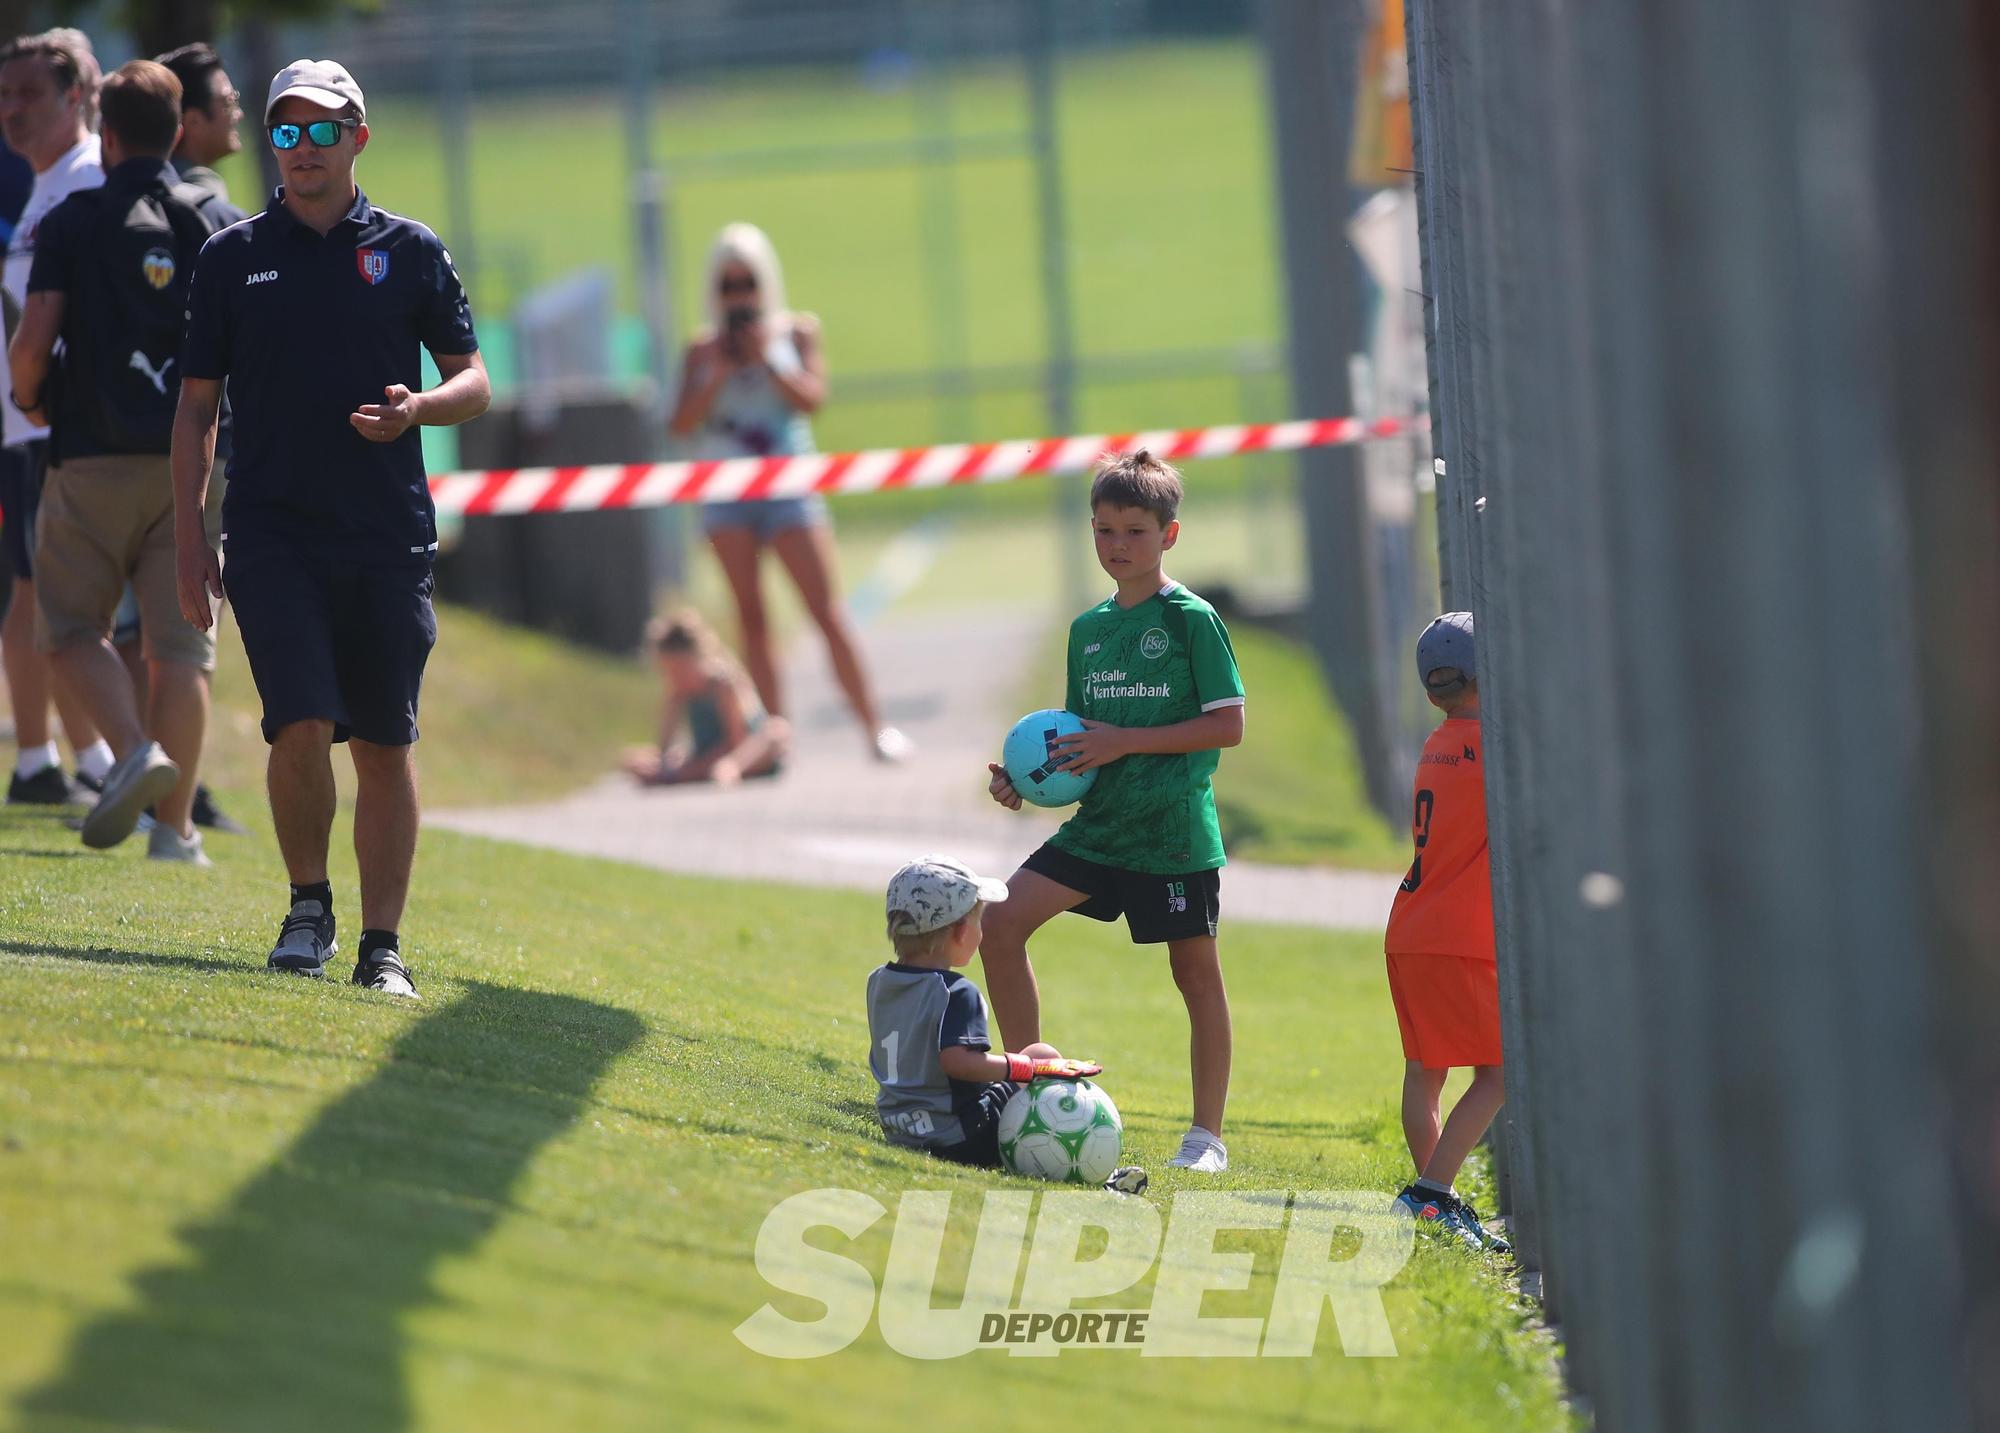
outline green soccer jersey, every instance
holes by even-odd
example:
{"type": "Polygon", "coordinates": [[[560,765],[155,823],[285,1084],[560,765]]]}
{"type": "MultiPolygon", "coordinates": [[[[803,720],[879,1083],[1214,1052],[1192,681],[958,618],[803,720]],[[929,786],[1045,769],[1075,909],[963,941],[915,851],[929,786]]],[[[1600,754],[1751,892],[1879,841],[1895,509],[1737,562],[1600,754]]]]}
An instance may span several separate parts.
{"type": "MultiPolygon", "coordinates": [[[[1189,720],[1208,710],[1245,703],[1244,691],[1227,631],[1212,606],[1180,584],[1170,582],[1156,595],[1128,609],[1109,599],[1074,619],[1069,632],[1066,708],[1079,716],[1121,727],[1163,726],[1189,720]]],[[[1192,753],[1128,755],[1101,768],[1076,813],[1051,840],[1059,848],[1089,861],[1154,874],[1177,874],[1219,868],[1225,861],[1211,784],[1220,753],[1214,749],[1192,753]]]]}

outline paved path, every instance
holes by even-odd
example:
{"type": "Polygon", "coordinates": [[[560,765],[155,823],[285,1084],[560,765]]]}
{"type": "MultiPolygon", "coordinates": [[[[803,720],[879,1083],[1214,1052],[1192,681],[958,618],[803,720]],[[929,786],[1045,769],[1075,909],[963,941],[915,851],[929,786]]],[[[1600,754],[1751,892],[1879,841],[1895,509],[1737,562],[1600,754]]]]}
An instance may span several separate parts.
{"type": "MultiPolygon", "coordinates": [[[[879,891],[895,866],[914,855],[942,850],[1003,877],[1061,821],[1060,812],[1007,812],[987,798],[985,769],[1018,705],[1022,672],[1042,657],[1051,615],[1032,609],[970,606],[933,618],[901,611],[869,621],[862,636],[887,716],[916,742],[916,756],[898,766],[876,762],[840,701],[819,641],[803,639],[790,654],[787,675],[797,727],[792,758],[782,776],[727,789],[704,787],[640,789],[616,773],[577,794],[549,803],[426,813],[428,825],[679,872],[879,891]]],[[[1224,877],[1224,909],[1228,917],[1344,929],[1382,929],[1396,886],[1394,875],[1231,863],[1224,877]]]]}

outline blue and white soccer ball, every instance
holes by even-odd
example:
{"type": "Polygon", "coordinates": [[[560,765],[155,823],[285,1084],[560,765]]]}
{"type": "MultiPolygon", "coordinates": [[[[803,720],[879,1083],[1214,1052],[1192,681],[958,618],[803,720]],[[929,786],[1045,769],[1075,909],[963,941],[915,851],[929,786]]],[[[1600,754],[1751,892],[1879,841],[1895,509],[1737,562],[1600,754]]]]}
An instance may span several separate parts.
{"type": "Polygon", "coordinates": [[[1096,767],[1080,774],[1057,769],[1050,748],[1058,738],[1086,730],[1081,719],[1066,710],[1046,709],[1028,714],[1014,724],[1003,743],[1002,764],[1015,788],[1028,803],[1043,807],[1060,807],[1078,802],[1098,777],[1096,767]]]}
{"type": "Polygon", "coordinates": [[[1028,1177],[1101,1187],[1117,1168],[1122,1144],[1122,1122],[1113,1101],[1090,1080],[1040,1079],[1015,1092],[1001,1112],[997,1134],[1002,1159],[1009,1171],[1028,1177]]]}

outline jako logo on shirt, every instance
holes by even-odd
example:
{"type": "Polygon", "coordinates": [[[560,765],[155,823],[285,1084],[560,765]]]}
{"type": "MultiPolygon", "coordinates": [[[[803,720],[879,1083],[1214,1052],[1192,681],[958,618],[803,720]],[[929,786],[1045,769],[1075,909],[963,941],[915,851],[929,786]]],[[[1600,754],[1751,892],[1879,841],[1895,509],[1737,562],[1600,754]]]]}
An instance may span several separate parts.
{"type": "Polygon", "coordinates": [[[372,285],[378,285],[385,279],[389,270],[390,256],[385,249],[356,249],[357,267],[362,277],[372,285]]]}
{"type": "Polygon", "coordinates": [[[142,258],[142,270],[149,285],[156,290],[162,290],[173,281],[176,270],[174,256],[163,248],[155,248],[148,251],[142,258]]]}
{"type": "Polygon", "coordinates": [[[246,286],[275,281],[279,276],[278,271],[273,270],[250,273],[246,279],[246,286]]]}
{"type": "Polygon", "coordinates": [[[1168,636],[1163,629],[1153,628],[1143,634],[1140,643],[1140,654],[1149,659],[1156,659],[1166,656],[1170,645],[1168,636]]]}

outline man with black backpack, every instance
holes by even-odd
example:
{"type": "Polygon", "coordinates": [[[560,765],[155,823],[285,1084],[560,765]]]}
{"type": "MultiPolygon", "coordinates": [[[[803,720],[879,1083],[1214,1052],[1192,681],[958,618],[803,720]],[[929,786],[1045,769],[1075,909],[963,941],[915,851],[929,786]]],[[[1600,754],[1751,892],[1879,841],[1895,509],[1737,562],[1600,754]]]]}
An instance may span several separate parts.
{"type": "Polygon", "coordinates": [[[9,354],[14,390],[24,405],[49,417],[51,459],[36,534],[37,645],[51,653],[58,680],[81,700],[119,758],[82,829],[86,846],[110,847],[130,835],[148,804],[156,808],[148,855],[200,865],[209,864],[189,815],[208,714],[208,675],[215,661],[213,637],[184,618],[177,594],[170,454],[188,279],[201,248],[216,226],[207,192],[181,183],[168,161],[180,132],[180,83],[163,65],[136,59],[105,80],[101,98],[105,184],[64,199],[43,221],[22,320],[9,354]],[[149,712],[139,713],[131,683],[109,640],[114,612],[128,580],[141,604],[149,678],[149,712]]]}

